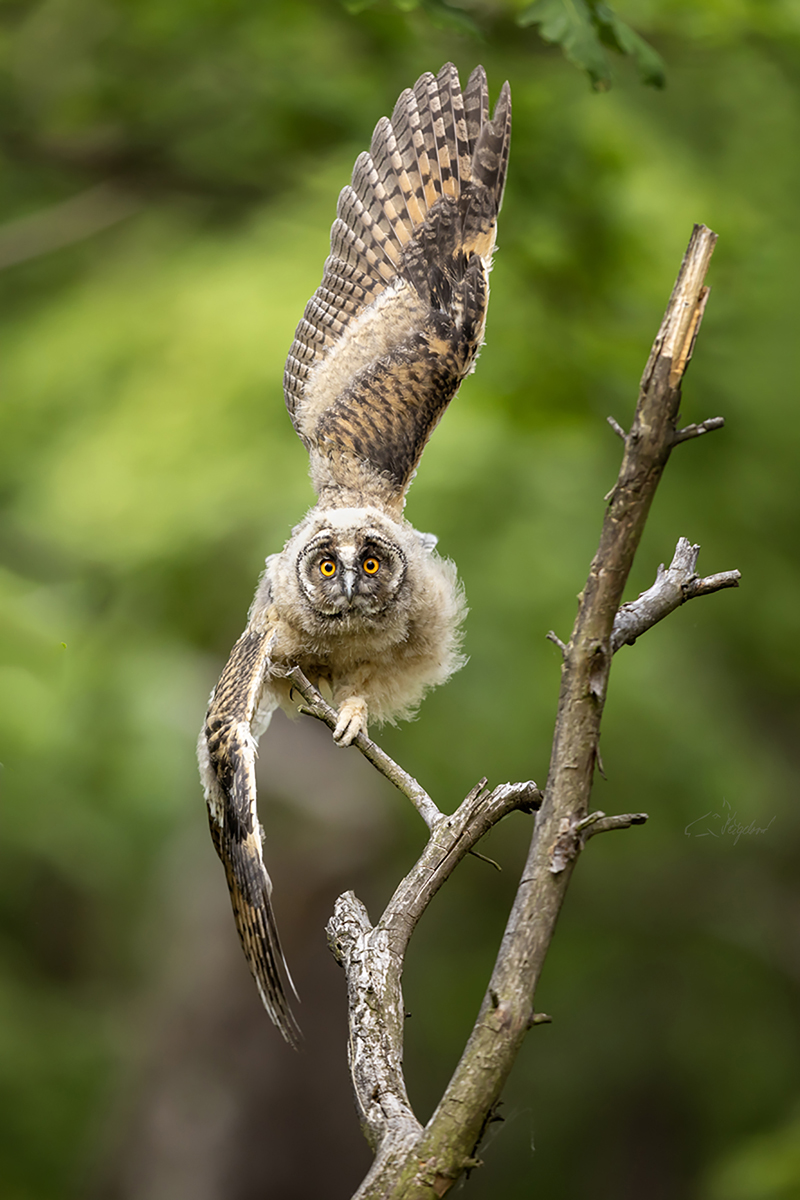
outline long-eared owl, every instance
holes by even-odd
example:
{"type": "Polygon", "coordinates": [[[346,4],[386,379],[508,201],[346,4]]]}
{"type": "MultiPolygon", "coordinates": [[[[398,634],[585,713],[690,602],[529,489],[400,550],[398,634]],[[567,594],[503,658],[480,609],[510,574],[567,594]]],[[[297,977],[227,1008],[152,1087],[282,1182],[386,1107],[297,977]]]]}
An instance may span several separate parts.
{"type": "Polygon", "coordinates": [[[212,694],[199,743],[199,758],[214,844],[225,867],[238,932],[265,1008],[288,1042],[296,1043],[298,1031],[283,985],[288,976],[272,908],[271,883],[262,858],[263,833],[256,811],[255,758],[257,742],[277,706],[291,706],[286,672],[298,665],[311,681],[326,689],[338,711],[334,740],[347,746],[372,722],[412,716],[428,688],[443,682],[461,665],[460,628],[466,609],[454,565],[435,552],[436,537],[415,531],[403,516],[405,496],[428,438],[474,363],[484,335],[497,217],[504,189],[510,136],[510,91],[505,83],[491,120],[485,71],[476,67],[463,91],[454,65],[448,64],[400,95],[391,118],[378,121],[369,151],[358,156],[350,185],[341,192],[322,282],[308,303],[289,353],[283,378],[286,403],[296,431],[307,449],[318,502],[294,530],[282,551],[268,558],[243,632],[212,694]]]}

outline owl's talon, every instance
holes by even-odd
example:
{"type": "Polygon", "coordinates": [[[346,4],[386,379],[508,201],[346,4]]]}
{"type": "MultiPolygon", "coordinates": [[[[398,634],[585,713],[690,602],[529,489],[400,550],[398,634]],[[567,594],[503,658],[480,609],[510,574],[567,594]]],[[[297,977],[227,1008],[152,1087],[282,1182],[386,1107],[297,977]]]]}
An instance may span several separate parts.
{"type": "Polygon", "coordinates": [[[361,732],[366,732],[367,726],[367,702],[358,696],[345,702],[339,711],[339,717],[333,733],[334,740],[341,746],[349,746],[361,732]]]}

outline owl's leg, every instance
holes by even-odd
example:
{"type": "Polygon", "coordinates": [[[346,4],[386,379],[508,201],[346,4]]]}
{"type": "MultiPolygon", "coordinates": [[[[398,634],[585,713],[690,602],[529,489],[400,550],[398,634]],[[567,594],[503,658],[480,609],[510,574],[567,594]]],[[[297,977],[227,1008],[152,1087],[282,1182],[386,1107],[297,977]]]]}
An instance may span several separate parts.
{"type": "Polygon", "coordinates": [[[340,705],[338,721],[333,732],[334,739],[340,746],[346,746],[351,744],[358,734],[367,730],[368,714],[367,702],[361,695],[351,696],[340,705]]]}

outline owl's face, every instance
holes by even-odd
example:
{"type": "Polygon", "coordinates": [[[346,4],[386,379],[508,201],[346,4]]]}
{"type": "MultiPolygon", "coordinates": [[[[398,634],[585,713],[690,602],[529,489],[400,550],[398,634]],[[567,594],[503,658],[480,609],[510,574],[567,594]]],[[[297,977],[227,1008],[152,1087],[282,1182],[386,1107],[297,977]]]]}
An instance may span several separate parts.
{"type": "Polygon", "coordinates": [[[297,579],[302,595],[317,615],[328,618],[357,617],[369,618],[378,617],[394,604],[402,588],[407,573],[407,559],[400,545],[375,524],[362,522],[351,526],[334,520],[314,534],[302,548],[296,560],[297,579]]]}

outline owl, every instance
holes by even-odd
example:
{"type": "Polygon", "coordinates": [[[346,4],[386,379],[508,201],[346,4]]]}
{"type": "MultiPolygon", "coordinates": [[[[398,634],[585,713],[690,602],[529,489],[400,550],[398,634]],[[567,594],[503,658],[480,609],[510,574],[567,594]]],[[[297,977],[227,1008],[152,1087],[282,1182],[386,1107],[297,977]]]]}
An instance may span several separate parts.
{"type": "Polygon", "coordinates": [[[454,565],[436,553],[436,537],[416,531],[403,517],[405,496],[428,438],[474,362],[484,336],[493,248],[506,175],[510,134],[510,91],[506,83],[490,120],[485,71],[476,67],[463,91],[454,65],[446,64],[436,77],[426,73],[397,100],[391,119],[378,121],[369,151],[358,156],[350,185],[341,192],[322,282],[308,303],[288,355],[284,378],[285,399],[295,429],[309,453],[311,479],[319,499],[280,551],[267,559],[245,627],[211,696],[199,744],[199,760],[213,841],[225,868],[236,924],[251,971],[268,1014],[290,1045],[299,1037],[284,985],[293,986],[281,949],[262,852],[264,836],[256,810],[256,745],[276,707],[292,708],[287,673],[296,666],[329,697],[339,713],[333,739],[346,747],[373,723],[412,717],[427,690],[447,679],[461,665],[460,628],[466,609],[454,565]]]}

